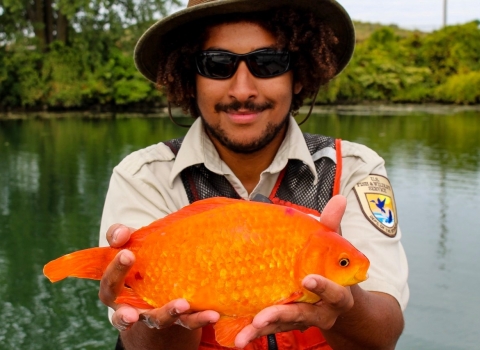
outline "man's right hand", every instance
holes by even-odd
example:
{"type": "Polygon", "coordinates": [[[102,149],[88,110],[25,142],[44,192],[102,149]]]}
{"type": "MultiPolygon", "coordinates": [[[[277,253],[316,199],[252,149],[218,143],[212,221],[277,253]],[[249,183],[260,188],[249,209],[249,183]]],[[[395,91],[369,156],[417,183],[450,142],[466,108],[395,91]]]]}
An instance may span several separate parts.
{"type": "MultiPolygon", "coordinates": [[[[101,280],[100,285],[99,297],[102,302],[113,309],[112,324],[121,331],[129,330],[138,320],[142,320],[144,324],[151,328],[162,329],[170,326],[174,324],[180,325],[188,329],[192,330],[200,328],[209,324],[217,322],[220,316],[217,312],[209,310],[194,313],[190,311],[190,304],[184,299],[177,299],[169,302],[161,308],[146,310],[141,310],[128,305],[120,305],[115,303],[115,300],[124,286],[124,280],[135,260],[135,256],[131,251],[124,249],[119,252],[114,259],[108,266],[101,280]]],[[[120,224],[114,224],[108,229],[106,237],[110,246],[117,248],[122,247],[129,240],[131,235],[135,230],[120,224]]]]}

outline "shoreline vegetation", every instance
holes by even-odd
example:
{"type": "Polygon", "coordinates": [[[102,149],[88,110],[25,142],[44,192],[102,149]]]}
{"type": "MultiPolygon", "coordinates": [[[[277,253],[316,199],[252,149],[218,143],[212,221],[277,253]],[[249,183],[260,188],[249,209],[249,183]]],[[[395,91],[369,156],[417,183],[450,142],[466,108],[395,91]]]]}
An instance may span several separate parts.
{"type": "MultiPolygon", "coordinates": [[[[407,115],[415,114],[422,115],[450,115],[460,113],[472,112],[480,114],[480,104],[470,105],[440,104],[433,103],[423,104],[369,104],[364,103],[352,105],[315,105],[312,111],[312,115],[318,115],[322,116],[326,115],[373,116],[384,116],[407,115]]],[[[144,112],[107,112],[87,110],[63,111],[32,111],[0,112],[0,120],[50,119],[78,118],[97,119],[114,119],[137,118],[168,118],[167,108],[157,108],[144,112]]],[[[181,109],[172,109],[172,114],[174,118],[192,118],[182,113],[181,109]]],[[[299,116],[308,114],[309,106],[303,106],[299,112],[299,116]]]]}
{"type": "MultiPolygon", "coordinates": [[[[90,115],[114,115],[132,113],[145,115],[166,114],[166,96],[136,71],[132,55],[136,40],[161,12],[163,16],[180,3],[176,0],[127,0],[110,11],[102,11],[105,5],[101,0],[73,0],[69,3],[52,0],[45,1],[43,12],[51,9],[52,13],[37,13],[27,5],[0,5],[0,47],[0,118],[24,114],[41,115],[45,114],[82,113],[90,115]]],[[[450,26],[431,32],[409,31],[393,25],[388,26],[370,23],[356,22],[357,44],[353,58],[345,70],[325,87],[321,88],[316,100],[315,110],[334,110],[340,113],[347,111],[359,113],[356,109],[392,111],[396,109],[407,110],[413,105],[427,104],[429,109],[443,110],[448,106],[473,106],[480,105],[480,20],[458,25],[450,26]]]]}

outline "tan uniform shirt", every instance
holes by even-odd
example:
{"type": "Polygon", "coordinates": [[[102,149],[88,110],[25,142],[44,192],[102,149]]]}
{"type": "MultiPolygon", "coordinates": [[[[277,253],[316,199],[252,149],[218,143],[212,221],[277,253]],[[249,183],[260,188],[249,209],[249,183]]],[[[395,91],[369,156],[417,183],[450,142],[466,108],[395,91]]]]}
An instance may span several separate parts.
{"type": "MultiPolygon", "coordinates": [[[[180,177],[181,171],[191,165],[203,163],[210,171],[225,176],[240,196],[248,200],[258,193],[269,196],[275,184],[279,174],[287,164],[289,159],[299,159],[309,166],[316,178],[315,166],[300,129],[292,117],[287,134],[271,165],[262,172],[260,180],[250,196],[242,184],[229,168],[220,158],[213,144],[203,130],[201,119],[199,117],[189,130],[185,138],[176,158],[170,149],[163,142],[129,154],[119,165],[114,168],[105,202],[100,231],[100,246],[108,245],[105,234],[109,226],[116,223],[121,223],[130,227],[139,228],[152,222],[189,204],[186,192],[180,177]]],[[[368,257],[371,263],[368,279],[359,285],[366,290],[383,292],[391,295],[397,299],[403,310],[406,306],[410,295],[407,283],[408,269],[406,257],[400,241],[401,235],[400,231],[392,238],[380,232],[363,214],[353,188],[370,174],[374,174],[386,176],[383,159],[370,149],[360,144],[342,141],[342,161],[343,165],[339,192],[347,198],[347,208],[341,224],[342,235],[368,257]]]]}

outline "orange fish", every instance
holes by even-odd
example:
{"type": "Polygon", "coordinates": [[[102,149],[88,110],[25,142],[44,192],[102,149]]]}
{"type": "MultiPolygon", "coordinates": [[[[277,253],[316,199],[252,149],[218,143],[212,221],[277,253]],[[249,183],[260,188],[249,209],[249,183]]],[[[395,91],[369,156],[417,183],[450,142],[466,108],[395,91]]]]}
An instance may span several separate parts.
{"type": "MultiPolygon", "coordinates": [[[[160,307],[173,299],[184,298],[189,302],[192,310],[215,310],[222,316],[215,326],[216,339],[223,346],[234,347],[234,338],[242,328],[249,324],[257,313],[269,305],[297,302],[317,303],[320,297],[303,288],[301,281],[307,274],[319,274],[343,286],[352,285],[366,280],[369,260],[346,240],[310,216],[292,208],[278,205],[217,197],[196,202],[184,208],[134,232],[129,242],[120,249],[129,249],[135,254],[136,260],[125,281],[125,288],[115,301],[144,309],[160,307]]],[[[68,277],[99,279],[120,248],[98,247],[71,253],[50,262],[44,268],[44,273],[52,283],[68,277]]]]}

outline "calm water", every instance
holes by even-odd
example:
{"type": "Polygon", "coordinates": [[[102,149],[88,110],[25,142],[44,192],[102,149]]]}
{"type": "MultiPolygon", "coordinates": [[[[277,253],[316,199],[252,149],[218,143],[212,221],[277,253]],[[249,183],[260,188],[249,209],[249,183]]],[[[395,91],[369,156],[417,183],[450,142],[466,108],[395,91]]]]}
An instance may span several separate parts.
{"type": "MultiPolygon", "coordinates": [[[[124,156],[134,150],[159,141],[183,135],[186,130],[174,126],[166,119],[90,119],[71,118],[0,121],[0,316],[3,321],[0,330],[0,349],[113,349],[116,332],[108,323],[105,310],[97,298],[98,282],[72,279],[52,285],[42,275],[43,265],[48,261],[67,252],[96,245],[101,212],[111,170],[124,156]]],[[[479,251],[480,243],[480,114],[472,112],[454,115],[362,116],[315,116],[304,127],[304,131],[320,133],[363,143],[373,148],[385,158],[394,189],[410,267],[411,300],[406,312],[407,325],[397,349],[477,349],[480,343],[479,251]]]]}

